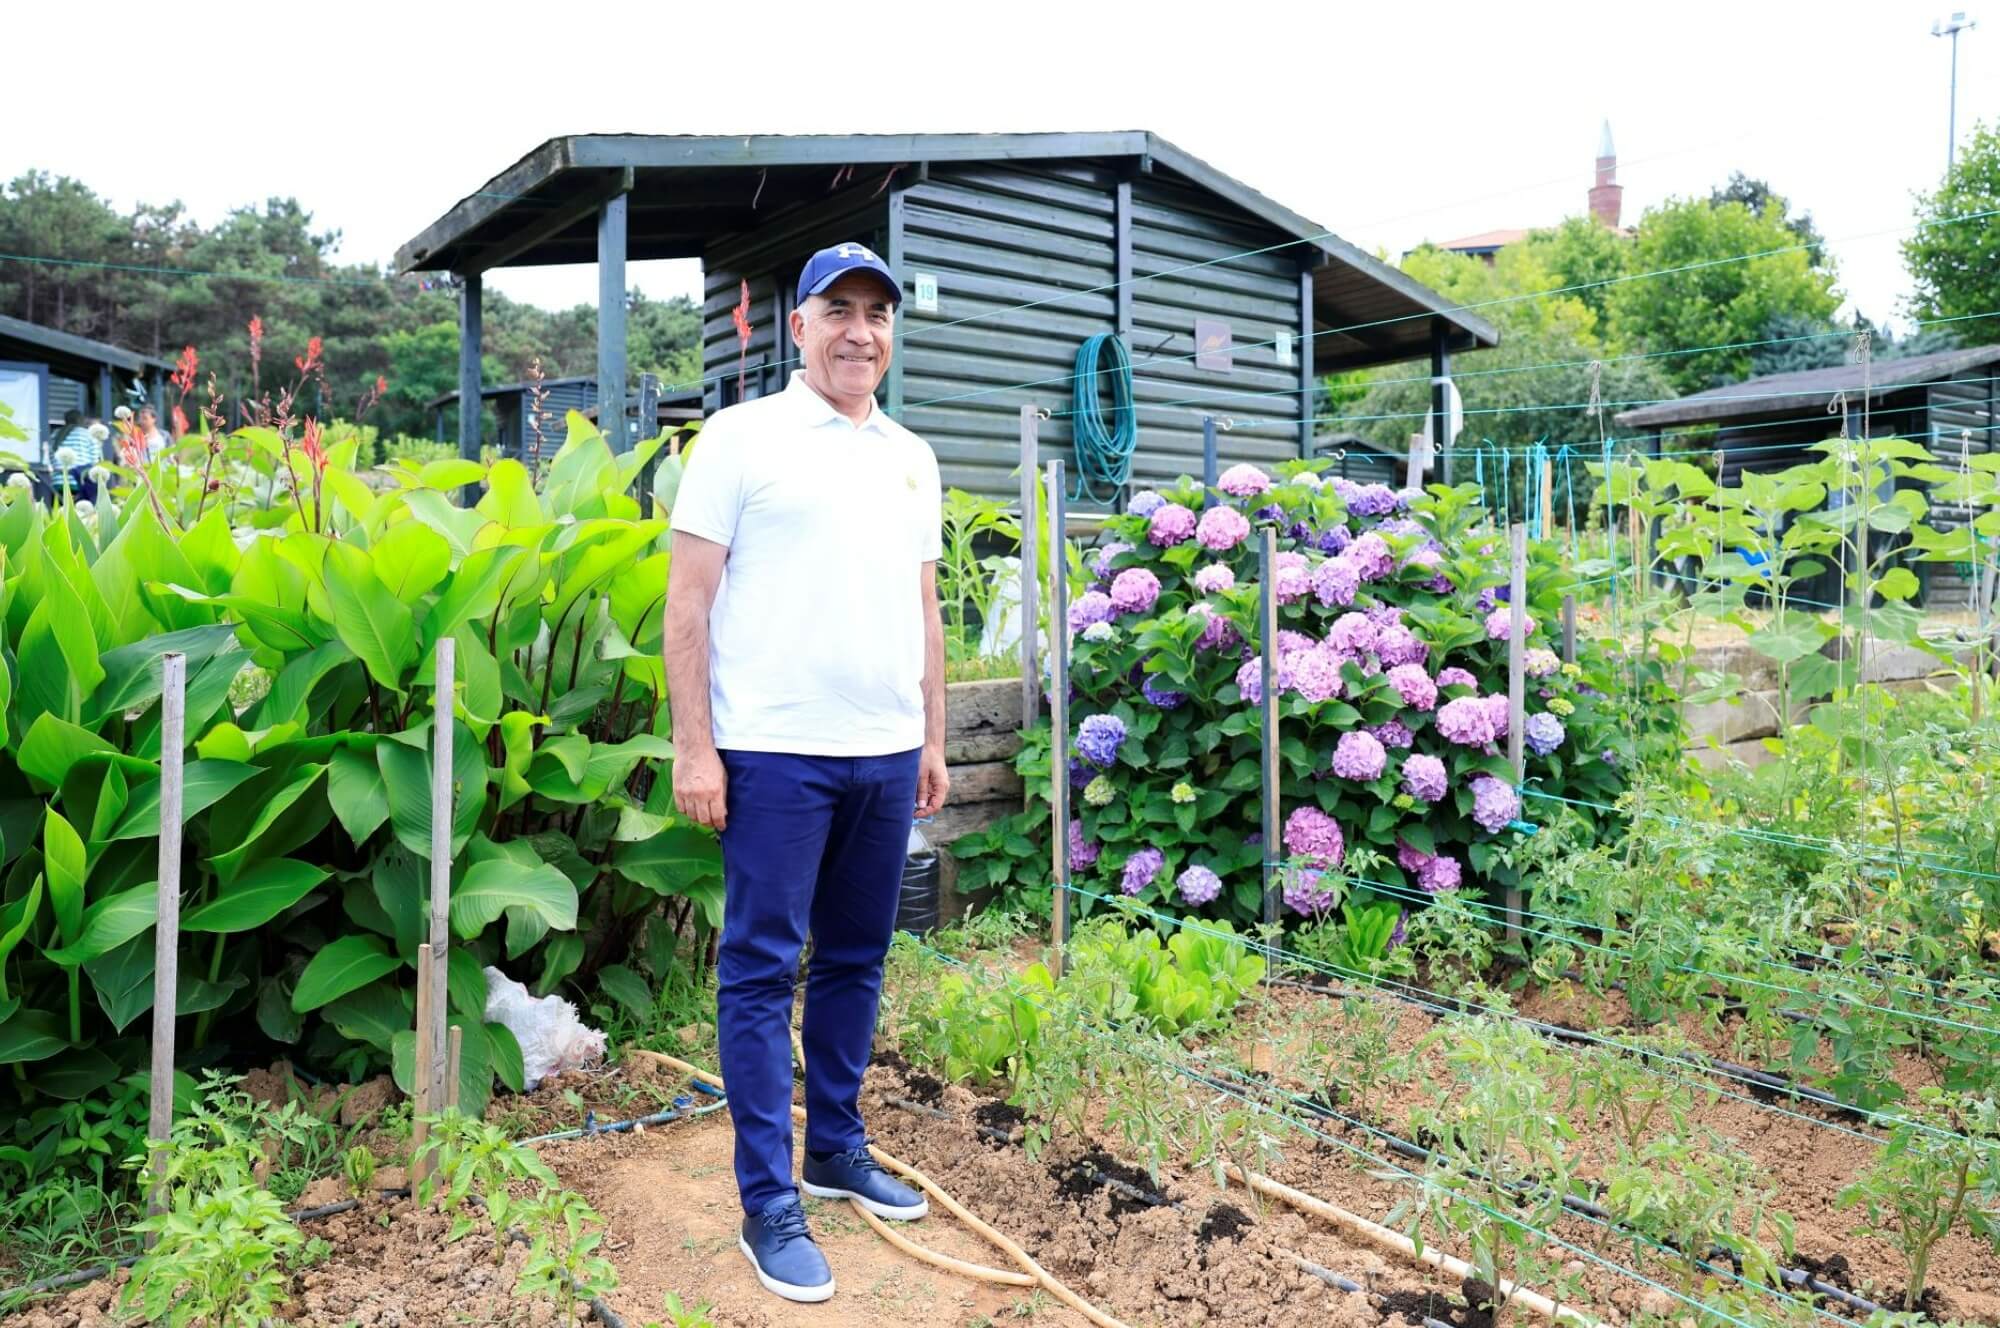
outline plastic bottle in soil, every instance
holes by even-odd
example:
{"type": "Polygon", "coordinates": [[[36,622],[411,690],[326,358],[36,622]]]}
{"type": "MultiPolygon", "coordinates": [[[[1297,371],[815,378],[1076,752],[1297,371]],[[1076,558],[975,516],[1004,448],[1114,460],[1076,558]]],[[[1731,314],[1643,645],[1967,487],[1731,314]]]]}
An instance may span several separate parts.
{"type": "Polygon", "coordinates": [[[910,831],[907,853],[899,894],[896,925],[897,929],[921,935],[934,930],[938,924],[941,887],[941,869],[939,856],[917,825],[913,824],[910,831]]]}

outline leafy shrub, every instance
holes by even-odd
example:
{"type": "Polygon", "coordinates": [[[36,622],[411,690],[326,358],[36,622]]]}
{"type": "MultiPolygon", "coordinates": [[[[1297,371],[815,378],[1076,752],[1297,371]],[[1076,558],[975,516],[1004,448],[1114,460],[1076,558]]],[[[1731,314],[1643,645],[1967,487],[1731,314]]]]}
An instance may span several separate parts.
{"type": "Polygon", "coordinates": [[[445,636],[456,642],[450,1008],[464,1030],[462,1104],[477,1114],[494,1079],[520,1087],[520,1051],[504,1028],[484,1023],[484,964],[501,964],[543,991],[620,959],[663,899],[678,901],[698,925],[719,925],[721,881],[714,837],[671,817],[659,620],[668,573],[664,523],[629,494],[657,439],[623,455],[573,413],[566,442],[539,480],[513,460],[398,465],[379,494],[353,470],[358,439],[258,426],[184,440],[178,455],[126,473],[119,503],[45,510],[14,489],[0,518],[6,668],[0,679],[0,1064],[22,1067],[0,1091],[7,1110],[84,1098],[146,1061],[139,1019],[151,1006],[159,794],[160,655],[179,650],[187,659],[182,958],[178,1006],[191,1052],[243,1059],[274,1044],[319,1068],[356,1076],[389,1064],[409,1084],[416,949],[427,933],[434,650],[445,636]],[[268,674],[269,689],[239,714],[228,698],[246,669],[268,674]],[[588,957],[578,919],[591,918],[599,939],[588,957]],[[486,489],[473,508],[455,501],[469,483],[486,489]]]}
{"type": "MultiPolygon", "coordinates": [[[[1278,481],[1244,466],[1223,476],[1217,504],[1202,513],[1203,491],[1192,481],[1134,498],[1131,513],[1112,518],[1071,608],[1074,748],[1062,751],[1075,793],[1069,858],[1079,886],[1160,907],[1253,922],[1260,916],[1261,866],[1267,855],[1287,860],[1286,905],[1295,916],[1328,913],[1342,896],[1340,870],[1411,893],[1520,880],[1509,823],[1520,817],[1505,754],[1508,566],[1504,545],[1475,504],[1476,488],[1433,488],[1427,497],[1316,477],[1305,463],[1287,463],[1278,481]],[[1258,834],[1260,774],[1257,556],[1250,518],[1278,527],[1281,798],[1289,815],[1283,844],[1263,845],[1258,834]]],[[[1635,764],[1679,747],[1678,717],[1660,684],[1646,683],[1639,706],[1609,697],[1626,663],[1600,643],[1580,642],[1578,663],[1564,667],[1551,651],[1563,593],[1578,583],[1563,547],[1535,545],[1528,573],[1528,780],[1541,791],[1594,803],[1615,802],[1635,764]]],[[[954,845],[967,886],[1004,885],[1029,907],[1046,907],[1046,814],[1032,810],[954,845]]],[[[1045,732],[1029,741],[1017,764],[1038,791],[1046,784],[1052,758],[1045,732]]]]}
{"type": "Polygon", "coordinates": [[[1115,980],[1094,985],[1104,999],[1104,1012],[1118,1019],[1136,1016],[1149,1020],[1160,1032],[1172,1034],[1216,1024],[1264,978],[1265,960],[1251,953],[1226,923],[1207,929],[1220,935],[1187,928],[1176,932],[1164,946],[1156,932],[1143,928],[1128,934],[1120,924],[1106,920],[1079,930],[1069,951],[1075,974],[1064,979],[1089,988],[1096,968],[1106,968],[1115,980]]]}
{"type": "Polygon", "coordinates": [[[1926,1087],[1917,1110],[1897,1124],[1878,1155],[1837,1198],[1841,1207],[1860,1206],[1864,1219],[1860,1230],[1894,1244],[1908,1268],[1902,1308],[1913,1311],[1922,1304],[1932,1249],[1961,1222],[1973,1233],[2000,1246],[2000,1112],[1991,1098],[1979,1099],[1926,1087]]]}

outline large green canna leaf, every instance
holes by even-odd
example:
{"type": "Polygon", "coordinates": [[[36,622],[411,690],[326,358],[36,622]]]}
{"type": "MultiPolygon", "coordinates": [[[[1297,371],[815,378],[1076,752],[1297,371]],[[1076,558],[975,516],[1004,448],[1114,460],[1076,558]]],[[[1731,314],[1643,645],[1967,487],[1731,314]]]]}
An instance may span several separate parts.
{"type": "Polygon", "coordinates": [[[429,936],[429,895],[426,865],[399,843],[390,846],[377,860],[370,875],[372,891],[398,952],[407,963],[413,965],[417,962],[418,948],[429,936]]]}
{"type": "Polygon", "coordinates": [[[517,580],[534,579],[527,567],[538,555],[538,545],[532,548],[513,545],[498,545],[479,549],[466,556],[434,602],[422,628],[427,649],[444,635],[454,633],[466,623],[488,619],[517,580]]]}
{"type": "Polygon", "coordinates": [[[119,755],[113,745],[95,733],[63,720],[52,714],[43,714],[30,724],[18,750],[18,763],[22,771],[52,788],[60,787],[77,761],[94,753],[119,755]]]}
{"type": "Polygon", "coordinates": [[[0,1001],[7,999],[6,960],[27,934],[36,919],[43,894],[43,881],[38,878],[31,885],[27,893],[12,902],[0,907],[0,1001]]]}
{"type": "MultiPolygon", "coordinates": [[[[189,820],[227,796],[243,783],[263,772],[256,766],[230,760],[201,759],[186,763],[183,769],[183,820],[189,820]]],[[[107,838],[112,841],[157,836],[160,832],[160,807],[161,781],[155,779],[134,789],[121,819],[107,838]]]]}
{"type": "Polygon", "coordinates": [[[16,702],[17,715],[27,724],[46,712],[73,723],[81,718],[83,703],[104,676],[95,638],[82,603],[58,569],[49,569],[42,599],[31,615],[23,631],[17,653],[19,675],[16,702]]]}
{"type": "Polygon", "coordinates": [[[323,1009],[323,1017],[345,1036],[366,1042],[385,1052],[390,1050],[397,1033],[411,1029],[414,1019],[414,1010],[404,991],[392,981],[376,980],[331,1002],[323,1009]]]}
{"type": "Polygon", "coordinates": [[[487,984],[481,963],[468,947],[454,946],[449,950],[448,969],[448,999],[450,1008],[454,1016],[483,1020],[486,1003],[487,984]]]}
{"type": "Polygon", "coordinates": [[[86,910],[76,939],[65,946],[44,952],[47,959],[65,968],[74,968],[106,955],[151,929],[157,916],[158,894],[156,883],[148,884],[107,896],[90,904],[86,910]]]}
{"type": "MultiPolygon", "coordinates": [[[[232,879],[257,850],[285,813],[313,790],[327,770],[326,764],[314,762],[299,766],[285,783],[270,794],[251,804],[255,814],[247,829],[237,833],[242,817],[232,814],[226,824],[220,815],[213,821],[214,846],[232,845],[227,851],[215,854],[211,860],[224,880],[232,879]]],[[[326,810],[322,803],[322,817],[326,810]]]]}
{"type": "Polygon", "coordinates": [[[43,851],[48,897],[57,925],[57,931],[64,945],[74,944],[82,932],[85,905],[86,853],[80,836],[59,812],[50,806],[44,816],[43,851]]]}
{"type": "Polygon", "coordinates": [[[417,659],[413,617],[410,607],[397,598],[376,575],[368,552],[337,541],[327,548],[325,562],[326,590],[337,635],[359,658],[379,685],[399,694],[410,685],[409,670],[417,659]]]}
{"type": "Polygon", "coordinates": [[[525,1090],[523,1053],[516,1037],[505,1025],[490,1021],[484,1025],[489,1041],[494,1073],[509,1090],[517,1093],[525,1090]]]}
{"type": "Polygon", "coordinates": [[[163,655],[177,652],[185,655],[190,678],[215,655],[233,645],[236,628],[229,624],[215,624],[156,635],[107,651],[102,657],[104,677],[89,706],[86,717],[91,724],[149,706],[160,696],[163,655]]]}
{"type": "Polygon", "coordinates": [[[523,908],[541,919],[550,929],[572,931],[577,923],[577,889],[561,871],[542,862],[531,866],[503,858],[473,863],[453,890],[449,912],[453,932],[462,939],[473,939],[510,908],[523,908]]]}
{"type": "Polygon", "coordinates": [[[372,745],[365,748],[338,748],[330,755],[328,796],[335,815],[353,844],[364,844],[389,816],[388,797],[372,745]]]}
{"type": "Polygon", "coordinates": [[[236,543],[224,508],[218,505],[210,507],[199,522],[182,536],[179,542],[180,551],[195,573],[198,585],[212,595],[229,591],[243,556],[236,543]]]}
{"type": "Polygon", "coordinates": [[[496,462],[486,477],[487,489],[474,509],[483,516],[507,528],[533,528],[547,521],[528,470],[520,462],[509,458],[496,462]]]}
{"type": "Polygon", "coordinates": [[[214,897],[183,915],[180,926],[187,932],[241,933],[261,927],[297,904],[329,875],[327,868],[289,858],[275,858],[253,865],[232,881],[220,884],[214,897]]]}
{"type": "Polygon", "coordinates": [[[0,1022],[0,1065],[43,1061],[68,1048],[60,1019],[55,1015],[32,1009],[18,1009],[4,1022],[0,1022]]]}
{"type": "Polygon", "coordinates": [[[271,689],[256,709],[255,724],[265,727],[307,719],[312,692],[327,674],[356,659],[354,653],[340,640],[329,641],[290,659],[273,682],[271,689]]]}
{"type": "MultiPolygon", "coordinates": [[[[425,724],[377,743],[376,756],[387,792],[391,824],[399,841],[412,853],[427,859],[431,851],[431,810],[429,726],[425,724]]],[[[455,724],[453,748],[453,780],[454,784],[452,850],[456,854],[473,834],[486,805],[487,782],[482,746],[463,723],[455,724]]]]}
{"type": "Polygon", "coordinates": [[[446,540],[421,522],[406,520],[390,526],[369,550],[374,574],[398,600],[410,605],[416,604],[443,580],[450,567],[453,552],[446,540]]]}
{"type": "Polygon", "coordinates": [[[412,516],[444,538],[456,556],[463,558],[473,551],[475,538],[485,521],[478,513],[457,506],[443,493],[428,488],[408,491],[403,497],[412,516]]]}
{"type": "Polygon", "coordinates": [[[430,488],[447,492],[481,482],[486,474],[486,466],[479,461],[467,458],[447,457],[430,461],[423,465],[418,476],[420,483],[430,488]]]}
{"type": "Polygon", "coordinates": [[[89,1097],[117,1079],[121,1073],[118,1064],[102,1051],[95,1048],[74,1048],[36,1064],[32,1079],[36,1090],[59,1100],[76,1101],[89,1097]]]}
{"type": "Polygon", "coordinates": [[[610,861],[622,876],[664,897],[688,897],[700,905],[710,926],[720,927],[722,919],[723,891],[719,847],[710,833],[690,826],[677,826],[645,840],[617,843],[610,861]]]}
{"type": "Polygon", "coordinates": [[[304,1013],[317,1009],[380,978],[396,973],[403,966],[401,960],[390,953],[382,941],[373,936],[349,935],[335,940],[314,954],[301,974],[293,994],[292,1005],[294,1011],[304,1013]]]}

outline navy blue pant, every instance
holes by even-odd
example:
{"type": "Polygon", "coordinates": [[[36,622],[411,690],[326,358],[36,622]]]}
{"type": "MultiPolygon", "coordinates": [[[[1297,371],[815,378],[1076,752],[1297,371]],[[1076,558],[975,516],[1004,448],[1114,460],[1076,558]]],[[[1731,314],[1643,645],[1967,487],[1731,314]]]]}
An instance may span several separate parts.
{"type": "Polygon", "coordinates": [[[744,1209],[753,1214],[796,1191],[792,1177],[792,1055],[789,1031],[798,961],[808,928],[815,942],[807,978],[802,1043],[806,1061],[807,1149],[822,1153],[845,1151],[866,1142],[857,1097],[872,1045],[885,954],[893,932],[901,876],[914,810],[920,751],[874,757],[827,757],[724,750],[727,816],[721,842],[726,884],[725,916],[718,957],[718,1029],[721,1064],[736,1132],[735,1170],[744,1209]]]}

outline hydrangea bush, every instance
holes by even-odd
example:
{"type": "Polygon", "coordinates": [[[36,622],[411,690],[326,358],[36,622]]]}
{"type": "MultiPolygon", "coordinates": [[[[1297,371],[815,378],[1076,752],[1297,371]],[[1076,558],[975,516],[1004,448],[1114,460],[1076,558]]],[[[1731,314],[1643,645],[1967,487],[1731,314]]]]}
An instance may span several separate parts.
{"type": "MultiPolygon", "coordinates": [[[[1332,910],[1348,889],[1373,881],[1412,896],[1515,883],[1522,825],[1554,807],[1518,796],[1509,763],[1507,548],[1469,487],[1416,492],[1318,477],[1306,463],[1288,463],[1277,475],[1239,465],[1221,475],[1210,503],[1197,481],[1135,495],[1126,514],[1110,518],[1099,548],[1070,560],[1071,731],[1064,755],[1073,792],[1068,861],[1081,888],[1169,910],[1255,922],[1261,910],[1261,869],[1268,853],[1284,864],[1284,911],[1311,919],[1332,910]],[[1279,695],[1283,843],[1261,842],[1259,577],[1257,527],[1276,525],[1279,616],[1273,675],[1279,695]]],[[[1529,788],[1588,803],[1614,803],[1640,760],[1678,746],[1678,718],[1669,697],[1610,696],[1625,671],[1608,643],[1580,641],[1577,662],[1562,663],[1556,631],[1562,595],[1580,579],[1555,543],[1534,548],[1528,576],[1525,745],[1529,788]]],[[[1046,804],[954,845],[965,889],[999,885],[1028,907],[1049,907],[1046,804]]],[[[1046,724],[1019,759],[1033,789],[1046,790],[1051,756],[1046,724]]]]}

